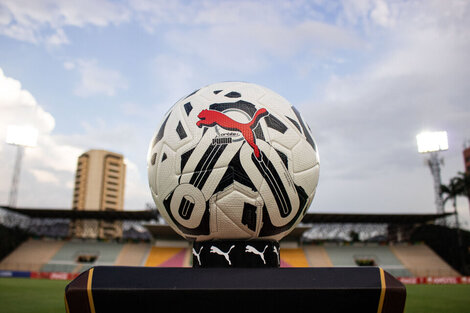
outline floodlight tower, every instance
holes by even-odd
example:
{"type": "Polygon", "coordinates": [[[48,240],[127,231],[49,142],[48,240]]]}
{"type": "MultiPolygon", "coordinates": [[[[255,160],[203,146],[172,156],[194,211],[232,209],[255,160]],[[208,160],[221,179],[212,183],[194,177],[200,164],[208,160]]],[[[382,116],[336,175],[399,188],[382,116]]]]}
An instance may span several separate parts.
{"type": "Polygon", "coordinates": [[[17,198],[19,181],[21,169],[21,165],[24,153],[25,147],[35,147],[37,143],[38,133],[37,129],[33,127],[29,126],[22,126],[10,125],[7,130],[7,134],[6,143],[17,146],[17,149],[14,170],[11,185],[9,197],[9,207],[16,207],[17,198]]]}
{"type": "Polygon", "coordinates": [[[438,214],[444,214],[444,205],[441,193],[441,176],[440,165],[442,161],[439,157],[439,152],[444,151],[448,149],[448,140],[446,131],[440,131],[438,132],[422,132],[416,136],[417,140],[418,150],[419,153],[428,154],[429,158],[427,159],[427,163],[431,171],[434,180],[435,202],[438,214]]]}

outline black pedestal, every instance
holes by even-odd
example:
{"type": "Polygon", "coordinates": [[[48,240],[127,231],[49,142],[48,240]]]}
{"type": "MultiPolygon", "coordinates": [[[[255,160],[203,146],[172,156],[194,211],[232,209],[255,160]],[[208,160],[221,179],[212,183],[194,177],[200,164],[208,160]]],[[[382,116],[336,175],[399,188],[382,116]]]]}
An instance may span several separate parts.
{"type": "Polygon", "coordinates": [[[192,252],[193,256],[193,268],[224,267],[232,268],[237,267],[251,268],[272,267],[280,267],[279,243],[277,241],[269,240],[212,240],[214,241],[193,242],[192,252]]]}
{"type": "Polygon", "coordinates": [[[366,313],[389,312],[403,312],[407,290],[401,283],[382,269],[373,267],[339,268],[162,268],[136,267],[110,267],[94,267],[83,273],[66,287],[66,305],[69,313],[84,312],[90,313],[117,312],[242,312],[356,312],[366,313]]]}

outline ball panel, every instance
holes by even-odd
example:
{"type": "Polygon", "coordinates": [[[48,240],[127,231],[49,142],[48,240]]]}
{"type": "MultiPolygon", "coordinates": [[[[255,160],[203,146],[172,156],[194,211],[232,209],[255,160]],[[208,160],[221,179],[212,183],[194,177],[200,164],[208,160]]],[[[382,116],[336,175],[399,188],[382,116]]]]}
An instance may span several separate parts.
{"type": "Polygon", "coordinates": [[[292,149],[292,154],[295,156],[303,156],[301,157],[297,157],[293,163],[293,173],[301,172],[314,167],[318,162],[316,158],[316,151],[312,149],[312,147],[303,140],[295,145],[292,149]]]}
{"type": "Polygon", "coordinates": [[[197,228],[200,224],[206,208],[206,201],[204,196],[200,189],[191,184],[184,183],[178,185],[174,191],[170,203],[170,210],[175,222],[186,228],[193,229],[197,228]]]}
{"type": "Polygon", "coordinates": [[[313,167],[314,168],[310,168],[304,171],[293,174],[294,180],[298,185],[303,187],[306,193],[310,196],[315,192],[318,182],[318,180],[320,167],[318,164],[313,167]]]}
{"type": "Polygon", "coordinates": [[[153,180],[151,184],[154,188],[154,193],[164,195],[168,193],[172,190],[178,185],[179,175],[174,171],[176,158],[176,153],[170,148],[166,145],[162,143],[159,147],[157,154],[156,152],[158,162],[153,166],[151,164],[149,171],[149,181],[151,176],[153,180]],[[165,180],[159,179],[161,177],[165,177],[165,180]],[[162,161],[164,155],[167,157],[162,161]]]}

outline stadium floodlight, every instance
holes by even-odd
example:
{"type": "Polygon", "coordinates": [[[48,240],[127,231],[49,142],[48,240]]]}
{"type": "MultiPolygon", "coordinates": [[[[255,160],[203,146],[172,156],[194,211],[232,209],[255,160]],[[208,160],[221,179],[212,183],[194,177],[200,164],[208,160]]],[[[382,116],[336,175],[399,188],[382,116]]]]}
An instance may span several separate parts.
{"type": "Polygon", "coordinates": [[[17,151],[13,175],[10,191],[9,200],[9,206],[14,207],[16,206],[19,182],[21,167],[24,151],[26,147],[34,147],[37,145],[38,133],[37,129],[30,126],[26,126],[10,125],[7,129],[7,134],[6,143],[17,146],[17,151]]]}
{"type": "Polygon", "coordinates": [[[444,214],[444,204],[441,193],[441,176],[440,165],[442,161],[438,155],[440,151],[448,150],[448,139],[446,131],[439,131],[435,132],[422,132],[416,136],[418,148],[418,153],[429,154],[429,159],[427,159],[427,164],[429,167],[434,180],[435,202],[438,214],[444,214]]]}
{"type": "Polygon", "coordinates": [[[416,136],[417,140],[418,150],[419,153],[427,153],[431,152],[444,151],[448,149],[448,140],[446,131],[439,131],[435,132],[422,132],[416,136]]]}
{"type": "Polygon", "coordinates": [[[6,142],[13,145],[29,147],[33,147],[37,146],[38,132],[36,128],[30,126],[26,126],[10,125],[7,129],[7,135],[6,142]]]}

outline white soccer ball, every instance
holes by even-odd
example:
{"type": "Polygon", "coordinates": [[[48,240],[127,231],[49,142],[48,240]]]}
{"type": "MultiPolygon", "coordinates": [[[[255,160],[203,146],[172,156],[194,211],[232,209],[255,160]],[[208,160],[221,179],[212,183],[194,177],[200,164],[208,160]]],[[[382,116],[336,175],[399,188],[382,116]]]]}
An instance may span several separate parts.
{"type": "Polygon", "coordinates": [[[177,233],[189,240],[202,241],[216,239],[266,239],[279,240],[290,232],[301,220],[313,200],[319,176],[319,159],[318,150],[309,128],[297,110],[285,99],[271,90],[251,83],[225,82],[210,85],[200,89],[180,100],[169,110],[151,141],[148,154],[148,175],[151,192],[160,213],[177,233]]]}

